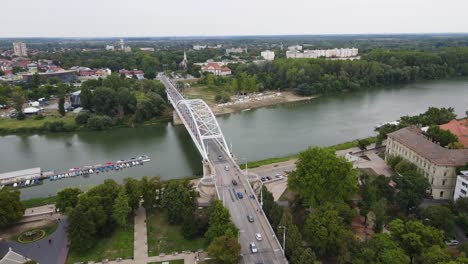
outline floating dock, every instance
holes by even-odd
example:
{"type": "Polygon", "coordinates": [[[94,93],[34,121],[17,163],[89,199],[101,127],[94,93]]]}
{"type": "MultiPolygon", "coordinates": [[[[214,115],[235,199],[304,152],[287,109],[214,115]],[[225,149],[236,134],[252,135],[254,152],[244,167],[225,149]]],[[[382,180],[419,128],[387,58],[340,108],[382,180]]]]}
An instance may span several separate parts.
{"type": "Polygon", "coordinates": [[[55,170],[49,171],[44,171],[39,167],[2,173],[0,175],[0,186],[27,187],[42,184],[44,179],[48,179],[52,181],[59,180],[65,178],[80,176],[88,176],[92,174],[97,174],[112,171],[117,171],[136,166],[140,166],[147,162],[152,161],[146,154],[137,158],[132,158],[124,160],[120,160],[113,162],[107,162],[103,164],[98,164],[90,166],[79,167],[70,169],[64,172],[56,172],[55,170]]]}

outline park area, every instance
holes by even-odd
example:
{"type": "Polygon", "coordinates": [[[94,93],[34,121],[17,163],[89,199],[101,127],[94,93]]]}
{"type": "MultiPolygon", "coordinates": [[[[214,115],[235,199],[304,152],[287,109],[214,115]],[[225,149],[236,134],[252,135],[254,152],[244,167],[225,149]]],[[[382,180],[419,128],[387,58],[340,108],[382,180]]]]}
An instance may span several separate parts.
{"type": "Polygon", "coordinates": [[[80,253],[70,249],[66,263],[75,263],[85,261],[101,261],[105,259],[114,260],[118,258],[129,259],[133,257],[134,226],[133,221],[129,221],[127,228],[116,228],[110,236],[99,239],[91,249],[84,253],[80,253]]]}
{"type": "Polygon", "coordinates": [[[182,233],[182,225],[170,225],[165,214],[159,211],[152,210],[147,212],[148,247],[148,256],[156,256],[162,253],[166,254],[170,254],[174,252],[190,251],[194,251],[207,248],[207,241],[202,237],[191,240],[185,239],[182,233]]]}

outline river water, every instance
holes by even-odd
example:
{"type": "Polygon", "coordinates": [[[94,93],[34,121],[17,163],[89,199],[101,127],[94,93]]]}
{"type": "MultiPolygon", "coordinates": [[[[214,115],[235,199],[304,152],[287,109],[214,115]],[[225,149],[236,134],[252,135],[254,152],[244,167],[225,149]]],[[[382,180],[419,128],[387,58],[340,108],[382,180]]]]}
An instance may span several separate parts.
{"type": "MultiPolygon", "coordinates": [[[[293,154],[313,145],[324,146],[374,135],[373,129],[376,124],[395,120],[402,115],[423,113],[429,106],[445,107],[452,106],[460,117],[468,110],[468,79],[424,82],[346,94],[324,96],[305,102],[292,103],[219,116],[218,121],[228,142],[238,157],[250,160],[256,160],[293,154]]],[[[169,123],[135,128],[125,128],[99,132],[87,132],[38,135],[18,135],[0,136],[0,172],[36,167],[40,167],[44,170],[52,169],[64,171],[74,167],[79,167],[134,157],[145,154],[150,156],[152,160],[143,166],[130,168],[123,171],[92,175],[87,178],[77,177],[51,182],[47,180],[40,186],[21,189],[23,199],[52,195],[65,187],[78,186],[85,188],[98,184],[110,177],[119,181],[126,177],[136,177],[159,175],[163,179],[178,178],[202,174],[201,157],[183,126],[175,126],[169,123]]]]}

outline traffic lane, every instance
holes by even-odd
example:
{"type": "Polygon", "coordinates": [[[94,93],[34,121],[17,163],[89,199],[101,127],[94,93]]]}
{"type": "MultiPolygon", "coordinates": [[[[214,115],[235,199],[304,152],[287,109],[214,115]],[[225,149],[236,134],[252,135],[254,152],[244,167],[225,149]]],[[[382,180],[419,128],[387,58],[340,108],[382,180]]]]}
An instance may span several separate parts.
{"type": "MultiPolygon", "coordinates": [[[[274,263],[269,260],[266,262],[264,255],[270,248],[265,243],[259,243],[255,238],[255,233],[264,233],[258,229],[262,229],[261,225],[259,225],[260,217],[256,217],[252,207],[248,203],[248,197],[244,197],[243,199],[239,199],[231,203],[226,201],[225,203],[230,211],[233,221],[239,228],[240,232],[239,236],[241,245],[241,251],[244,256],[247,263],[274,263]],[[259,250],[259,253],[252,254],[249,246],[251,242],[255,242],[259,250]],[[250,223],[247,218],[248,213],[254,215],[254,222],[250,223]]],[[[225,196],[233,188],[241,192],[245,195],[244,186],[231,186],[225,185],[224,190],[225,196]]],[[[225,179],[225,183],[229,182],[229,178],[232,178],[232,173],[223,170],[218,174],[225,179]]],[[[224,164],[220,164],[215,167],[216,170],[220,170],[224,164]]],[[[263,242],[267,241],[259,241],[263,242]]]]}

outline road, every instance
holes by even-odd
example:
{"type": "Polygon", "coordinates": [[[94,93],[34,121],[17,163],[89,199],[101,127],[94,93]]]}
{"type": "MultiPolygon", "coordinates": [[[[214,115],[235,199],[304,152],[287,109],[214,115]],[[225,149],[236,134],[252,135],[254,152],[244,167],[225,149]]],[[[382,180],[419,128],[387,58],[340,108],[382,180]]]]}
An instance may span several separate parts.
{"type": "Polygon", "coordinates": [[[229,211],[233,222],[240,230],[238,235],[241,246],[242,263],[253,263],[257,264],[262,263],[267,264],[282,263],[286,263],[278,243],[275,239],[274,234],[270,228],[266,218],[263,213],[257,200],[249,197],[252,195],[256,197],[252,189],[248,186],[248,182],[238,166],[218,144],[213,139],[205,141],[208,149],[209,157],[211,163],[215,168],[217,186],[224,205],[229,211]],[[252,253],[249,246],[251,242],[254,242],[258,249],[258,253],[252,253]],[[261,233],[263,240],[258,242],[255,237],[255,233],[261,233]],[[247,217],[248,213],[252,215],[254,219],[253,223],[249,222],[247,217]],[[240,192],[244,195],[240,200],[235,193],[240,192]],[[233,185],[232,180],[237,180],[238,185],[233,185]],[[225,170],[227,165],[230,170],[225,170]],[[221,155],[221,159],[217,158],[221,155]]]}

